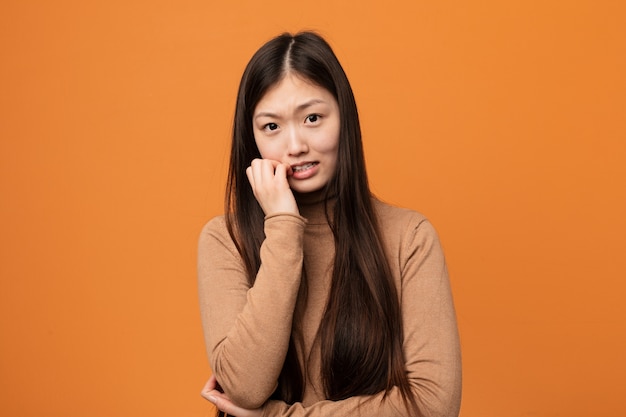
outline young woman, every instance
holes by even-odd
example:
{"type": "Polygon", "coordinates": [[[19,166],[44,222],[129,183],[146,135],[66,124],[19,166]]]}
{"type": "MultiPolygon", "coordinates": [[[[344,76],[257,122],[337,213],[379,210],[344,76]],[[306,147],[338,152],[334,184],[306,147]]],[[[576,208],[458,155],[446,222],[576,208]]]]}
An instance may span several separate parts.
{"type": "Polygon", "coordinates": [[[226,214],[210,221],[201,232],[199,247],[199,294],[206,344],[213,374],[201,394],[217,406],[220,413],[238,416],[458,416],[461,393],[461,362],[456,320],[444,258],[437,236],[429,221],[416,212],[390,206],[373,197],[368,186],[357,109],[348,79],[329,45],[317,34],[305,32],[296,35],[284,34],[266,43],[252,58],[243,74],[237,100],[226,199],[226,214]]]}

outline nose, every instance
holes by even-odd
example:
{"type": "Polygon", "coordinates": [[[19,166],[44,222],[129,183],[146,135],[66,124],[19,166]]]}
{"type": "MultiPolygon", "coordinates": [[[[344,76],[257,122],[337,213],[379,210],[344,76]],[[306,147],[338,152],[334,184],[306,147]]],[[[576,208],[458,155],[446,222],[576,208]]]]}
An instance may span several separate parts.
{"type": "Polygon", "coordinates": [[[308,152],[308,147],[306,139],[304,134],[296,127],[292,127],[289,132],[288,136],[288,140],[287,151],[290,156],[297,156],[308,152]]]}

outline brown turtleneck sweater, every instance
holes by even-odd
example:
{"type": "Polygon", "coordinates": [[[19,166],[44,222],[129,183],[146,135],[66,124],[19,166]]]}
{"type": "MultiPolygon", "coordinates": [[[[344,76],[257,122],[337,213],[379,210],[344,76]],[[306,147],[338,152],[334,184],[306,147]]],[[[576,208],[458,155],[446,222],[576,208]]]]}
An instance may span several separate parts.
{"type": "MultiPolygon", "coordinates": [[[[325,217],[322,202],[298,200],[300,215],[278,214],[266,217],[264,226],[266,238],[261,248],[262,264],[253,287],[249,286],[242,261],[228,233],[223,216],[215,218],[205,226],[200,236],[198,266],[200,304],[207,350],[212,370],[224,391],[235,404],[244,408],[264,408],[263,416],[374,416],[379,417],[408,415],[398,389],[393,389],[385,398],[382,393],[336,401],[325,400],[321,383],[319,343],[314,342],[325,307],[330,283],[334,247],[333,236],[325,217]],[[268,399],[276,387],[292,331],[297,333],[294,339],[301,363],[305,363],[305,390],[302,402],[291,405],[268,399]],[[306,300],[298,300],[303,264],[307,273],[306,300]],[[296,304],[302,310],[295,316],[296,304]]],[[[436,232],[428,221],[416,212],[391,206],[374,199],[373,203],[379,219],[386,251],[401,301],[404,331],[403,347],[407,372],[418,405],[423,416],[458,416],[461,394],[461,368],[460,349],[453,303],[444,258],[436,232]]]]}

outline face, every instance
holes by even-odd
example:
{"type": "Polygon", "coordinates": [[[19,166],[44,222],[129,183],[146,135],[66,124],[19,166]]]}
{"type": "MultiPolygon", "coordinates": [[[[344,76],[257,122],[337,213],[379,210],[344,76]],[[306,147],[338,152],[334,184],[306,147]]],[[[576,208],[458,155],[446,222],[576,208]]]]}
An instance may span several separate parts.
{"type": "Polygon", "coordinates": [[[294,74],[288,73],[282,80],[268,90],[256,106],[253,116],[253,128],[255,141],[262,158],[276,160],[291,167],[292,173],[287,179],[292,190],[301,193],[306,193],[318,190],[324,187],[334,175],[337,162],[337,154],[339,141],[340,119],[338,103],[330,92],[294,74]]]}

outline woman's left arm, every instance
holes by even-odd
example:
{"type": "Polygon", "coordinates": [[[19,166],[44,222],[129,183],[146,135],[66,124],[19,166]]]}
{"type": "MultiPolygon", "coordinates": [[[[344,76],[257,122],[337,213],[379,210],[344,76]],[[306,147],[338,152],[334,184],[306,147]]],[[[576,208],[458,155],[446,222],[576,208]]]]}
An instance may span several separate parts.
{"type": "MultiPolygon", "coordinates": [[[[437,234],[430,223],[423,219],[416,219],[405,235],[401,247],[401,270],[402,274],[401,301],[403,318],[405,363],[412,393],[419,410],[417,416],[458,417],[461,397],[461,367],[460,346],[453,302],[445,261],[437,234]]],[[[381,392],[375,395],[354,397],[339,401],[320,401],[305,408],[300,402],[290,405],[280,401],[268,401],[262,409],[264,417],[276,416],[287,417],[317,417],[321,416],[346,417],[360,416],[385,417],[415,415],[407,410],[401,394],[397,387],[385,394],[381,392]]],[[[241,416],[260,416],[261,409],[253,410],[237,409],[241,416]],[[240,414],[249,411],[255,414],[240,414]]],[[[224,398],[220,398],[220,405],[229,407],[234,405],[224,398]]]]}

